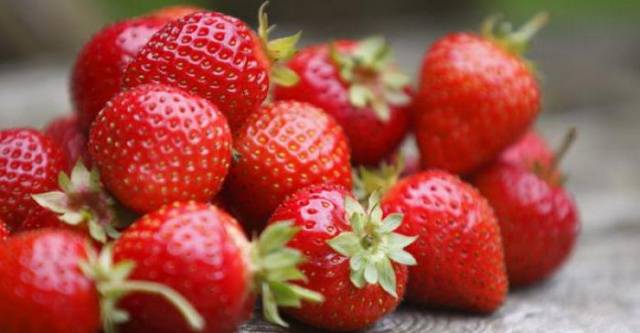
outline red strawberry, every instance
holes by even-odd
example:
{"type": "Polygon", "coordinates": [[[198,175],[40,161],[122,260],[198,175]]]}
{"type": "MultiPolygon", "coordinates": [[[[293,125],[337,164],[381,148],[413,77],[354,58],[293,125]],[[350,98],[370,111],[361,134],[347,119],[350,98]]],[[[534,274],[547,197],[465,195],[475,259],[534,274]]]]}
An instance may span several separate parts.
{"type": "MultiPolygon", "coordinates": [[[[128,277],[135,266],[135,262],[124,262],[113,266],[109,245],[98,257],[82,235],[68,231],[44,230],[28,232],[17,235],[0,245],[0,325],[3,333],[68,333],[96,333],[102,325],[104,333],[113,333],[116,325],[129,319],[128,314],[115,307],[121,298],[132,292],[142,292],[161,295],[172,302],[173,306],[183,313],[193,329],[199,329],[203,327],[202,319],[191,305],[181,296],[167,287],[153,282],[128,280],[128,277]]],[[[169,313],[176,310],[170,309],[169,313]]]]}
{"type": "Polygon", "coordinates": [[[113,96],[121,90],[124,70],[147,42],[151,36],[166,24],[166,19],[144,17],[125,20],[111,25],[98,32],[83,48],[77,58],[72,72],[71,83],[72,100],[78,115],[79,126],[84,131],[88,131],[92,122],[103,107],[113,96]]]}
{"type": "Polygon", "coordinates": [[[92,126],[89,143],[89,149],[94,163],[99,169],[105,186],[125,205],[138,212],[148,212],[168,203],[183,200],[209,201],[218,192],[227,173],[231,157],[231,136],[226,120],[216,107],[205,100],[172,87],[160,85],[143,85],[116,95],[102,111],[92,126]]]}
{"type": "Polygon", "coordinates": [[[308,104],[290,101],[280,101],[263,108],[259,112],[252,115],[234,137],[235,154],[226,188],[231,202],[251,225],[249,229],[260,229],[280,202],[287,196],[308,185],[324,183],[334,183],[347,187],[351,187],[351,170],[348,144],[342,130],[334,120],[319,109],[308,104]]]}
{"type": "Polygon", "coordinates": [[[540,91],[537,81],[529,63],[520,57],[528,40],[546,20],[546,15],[537,16],[520,30],[496,37],[492,32],[493,21],[485,26],[484,36],[467,33],[451,34],[439,40],[430,48],[423,61],[419,92],[416,101],[417,125],[417,139],[421,152],[423,166],[439,168],[455,173],[469,173],[488,162],[525,132],[540,111],[540,91]]]}
{"type": "Polygon", "coordinates": [[[418,235],[418,240],[406,249],[417,259],[417,266],[410,267],[409,272],[410,277],[407,294],[409,300],[434,307],[458,309],[468,311],[487,313],[496,310],[504,301],[508,287],[499,227],[491,208],[487,202],[475,189],[458,178],[445,172],[434,170],[416,174],[402,180],[389,190],[383,199],[382,206],[386,214],[396,212],[404,214],[404,220],[397,232],[407,235],[418,235]]]}
{"type": "Polygon", "coordinates": [[[501,153],[500,154],[497,160],[503,162],[527,168],[540,167],[550,167],[554,160],[554,154],[545,141],[540,135],[533,130],[530,130],[515,143],[510,146],[501,153]]]}
{"type": "MultiPolygon", "coordinates": [[[[288,284],[286,280],[304,278],[295,266],[301,259],[301,253],[282,247],[297,231],[286,224],[267,229],[259,241],[253,245],[247,240],[238,224],[232,217],[211,205],[192,203],[174,203],[144,217],[133,224],[116,243],[114,251],[116,260],[132,260],[141,264],[132,272],[134,278],[159,282],[174,288],[188,299],[203,316],[206,324],[202,333],[235,332],[239,324],[251,317],[256,292],[262,292],[267,318],[283,324],[274,307],[287,296],[287,305],[292,306],[302,298],[318,300],[321,296],[288,284]]],[[[124,333],[145,332],[184,332],[186,328],[184,321],[163,302],[153,296],[134,294],[122,301],[122,306],[135,318],[122,328],[124,333]]]]}
{"type": "Polygon", "coordinates": [[[3,333],[69,333],[96,333],[100,327],[100,316],[98,294],[93,282],[81,272],[78,262],[87,259],[86,240],[81,235],[65,231],[50,231],[49,230],[17,234],[0,245],[0,314],[0,327],[3,333]]]}
{"type": "Polygon", "coordinates": [[[159,9],[152,12],[147,16],[155,18],[163,19],[171,21],[176,20],[188,15],[201,11],[205,11],[205,9],[196,6],[186,5],[176,5],[174,6],[170,6],[159,9]]]}
{"type": "Polygon", "coordinates": [[[8,227],[1,219],[0,221],[0,241],[8,239],[10,232],[8,227]]]}
{"type": "Polygon", "coordinates": [[[59,219],[58,214],[50,210],[43,207],[38,207],[31,210],[20,227],[17,231],[20,232],[48,228],[66,228],[71,227],[59,219]]]}
{"type": "Polygon", "coordinates": [[[474,183],[492,205],[500,224],[505,251],[505,258],[510,283],[514,286],[523,286],[543,280],[556,271],[569,256],[574,246],[579,230],[579,224],[577,208],[571,196],[564,188],[556,168],[558,162],[541,138],[536,137],[538,141],[528,138],[505,152],[500,159],[477,174],[474,178],[474,183]],[[517,149],[521,154],[517,156],[521,163],[512,163],[512,156],[517,149]],[[538,150],[524,150],[536,146],[542,149],[538,150]],[[551,162],[545,159],[549,156],[553,158],[551,162]]]}
{"type": "Polygon", "coordinates": [[[51,190],[56,188],[58,174],[64,169],[67,164],[62,149],[50,139],[36,130],[28,129],[9,129],[0,131],[0,217],[12,228],[18,228],[31,209],[37,206],[36,202],[32,200],[31,195],[51,190]]]}
{"type": "MultiPolygon", "coordinates": [[[[226,116],[232,129],[238,128],[248,115],[258,109],[268,94],[271,63],[290,56],[299,35],[268,42],[268,33],[266,17],[262,12],[264,5],[261,9],[261,24],[259,37],[245,23],[236,18],[216,12],[197,12],[167,24],[161,31],[154,35],[126,70],[124,81],[125,86],[132,87],[147,83],[161,83],[171,85],[207,99],[218,107],[226,116]]],[[[277,82],[289,83],[296,78],[286,77],[284,81],[279,73],[292,74],[278,67],[272,79],[277,82]]]]}
{"type": "Polygon", "coordinates": [[[289,242],[289,246],[305,253],[306,261],[301,267],[308,279],[299,285],[324,294],[325,302],[317,304],[304,303],[301,308],[288,311],[294,318],[320,328],[339,331],[351,331],[365,328],[396,308],[403,296],[408,275],[406,264],[415,264],[415,259],[402,249],[416,239],[392,232],[402,223],[402,214],[392,214],[383,219],[377,196],[372,196],[369,201],[369,207],[366,212],[345,188],[334,185],[316,185],[299,191],[280,204],[269,223],[290,219],[302,230],[289,242]]]}
{"type": "Polygon", "coordinates": [[[49,123],[43,131],[48,136],[61,147],[62,147],[66,155],[68,164],[66,170],[70,171],[79,159],[81,159],[90,166],[90,157],[86,146],[87,142],[87,136],[81,129],[78,123],[78,119],[77,115],[70,115],[68,116],[58,118],[49,123]]]}
{"type": "Polygon", "coordinates": [[[360,41],[345,40],[329,44],[323,44],[306,48],[297,53],[287,65],[299,75],[300,79],[296,85],[289,87],[277,87],[274,91],[277,100],[296,100],[313,104],[331,114],[343,128],[350,141],[354,164],[375,164],[391,153],[402,141],[408,129],[409,78],[399,73],[394,64],[388,45],[380,38],[371,38],[360,41]]]}

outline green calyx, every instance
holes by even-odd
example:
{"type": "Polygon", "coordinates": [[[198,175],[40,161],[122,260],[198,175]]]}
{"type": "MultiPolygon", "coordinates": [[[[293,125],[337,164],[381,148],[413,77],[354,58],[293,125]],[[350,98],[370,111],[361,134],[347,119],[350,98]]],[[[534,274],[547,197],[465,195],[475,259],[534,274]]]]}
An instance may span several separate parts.
{"type": "Polygon", "coordinates": [[[193,306],[180,294],[167,286],[153,282],[145,281],[128,280],[135,267],[135,263],[131,261],[123,261],[116,264],[113,263],[112,244],[106,244],[98,255],[89,244],[88,246],[88,259],[79,263],[79,267],[85,276],[93,280],[100,296],[100,307],[104,333],[116,333],[118,325],[126,322],[130,319],[127,312],[117,307],[118,302],[124,297],[132,293],[143,293],[161,296],[175,307],[182,315],[188,323],[189,327],[194,331],[203,331],[205,324],[204,320],[193,306]]]}
{"type": "Polygon", "coordinates": [[[417,238],[402,235],[394,232],[402,223],[403,215],[398,213],[391,214],[382,219],[383,213],[379,203],[380,199],[379,191],[370,196],[367,211],[356,200],[350,196],[345,197],[345,206],[346,216],[352,228],[351,232],[344,232],[328,241],[329,245],[337,252],[350,258],[350,280],[358,288],[362,288],[367,284],[378,284],[389,294],[397,298],[397,286],[396,277],[392,262],[404,265],[416,265],[416,259],[403,249],[414,242],[417,238]]]}
{"type": "Polygon", "coordinates": [[[405,166],[404,157],[401,155],[397,155],[393,163],[382,162],[378,168],[369,168],[361,166],[357,169],[354,168],[353,172],[354,186],[353,190],[356,197],[363,204],[373,193],[378,192],[382,195],[388,191],[392,186],[396,184],[399,179],[401,174],[404,170],[405,166]]]}
{"type": "Polygon", "coordinates": [[[410,83],[410,78],[397,70],[393,63],[394,60],[391,49],[384,39],[380,37],[371,37],[358,42],[357,47],[351,52],[341,52],[335,42],[330,44],[330,57],[338,67],[341,78],[349,84],[349,100],[353,106],[360,108],[370,107],[381,121],[388,121],[390,117],[390,106],[403,106],[409,103],[410,98],[405,91],[406,86],[410,83]]]}
{"type": "Polygon", "coordinates": [[[33,199],[41,206],[56,213],[61,221],[73,226],[78,226],[85,224],[92,238],[101,243],[105,243],[110,239],[115,239],[119,237],[119,233],[114,227],[118,220],[115,208],[115,201],[103,190],[97,169],[88,170],[81,161],[78,161],[72,171],[70,176],[63,172],[59,174],[58,180],[60,191],[55,191],[33,195],[33,199]]]}
{"type": "Polygon", "coordinates": [[[264,317],[271,322],[285,327],[289,326],[281,317],[278,311],[278,306],[293,307],[298,308],[302,306],[302,301],[315,302],[322,302],[325,298],[320,294],[292,283],[289,281],[303,281],[307,279],[298,267],[305,259],[300,251],[285,246],[295,235],[300,230],[290,221],[282,221],[269,226],[264,230],[259,239],[252,243],[250,254],[253,271],[255,291],[262,295],[264,317]]]}
{"type": "Polygon", "coordinates": [[[514,31],[510,22],[501,21],[501,15],[493,15],[483,22],[482,27],[482,32],[483,36],[493,41],[511,53],[517,55],[521,55],[526,52],[533,37],[542,27],[546,25],[549,19],[549,13],[543,12],[536,15],[517,30],[514,31]]]}
{"type": "Polygon", "coordinates": [[[275,25],[270,26],[268,22],[268,17],[265,9],[269,2],[265,1],[260,7],[258,17],[259,25],[258,30],[258,34],[269,59],[272,63],[271,70],[271,78],[276,84],[287,87],[297,84],[299,78],[295,71],[294,71],[282,63],[291,58],[297,52],[296,45],[300,38],[302,33],[301,31],[291,36],[270,40],[269,35],[275,27],[275,25]]]}

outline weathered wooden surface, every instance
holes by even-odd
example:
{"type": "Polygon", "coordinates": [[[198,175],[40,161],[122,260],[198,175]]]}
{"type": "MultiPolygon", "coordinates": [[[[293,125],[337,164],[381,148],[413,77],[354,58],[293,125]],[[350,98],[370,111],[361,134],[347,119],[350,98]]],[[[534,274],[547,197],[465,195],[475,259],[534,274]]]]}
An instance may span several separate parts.
{"type": "MultiPolygon", "coordinates": [[[[640,332],[640,175],[640,79],[637,73],[613,66],[600,65],[609,55],[605,52],[583,52],[580,59],[556,57],[551,40],[551,47],[540,51],[541,58],[546,59],[546,69],[553,74],[547,76],[547,103],[551,110],[542,116],[538,126],[553,142],[558,142],[565,128],[576,125],[580,131],[580,138],[563,166],[570,174],[569,186],[576,195],[584,225],[575,254],[557,276],[544,284],[511,293],[505,306],[494,315],[483,317],[459,313],[437,312],[406,305],[371,328],[370,332],[640,332]]],[[[21,125],[41,126],[48,120],[69,110],[66,78],[69,65],[32,64],[28,66],[0,66],[0,128],[21,125]]],[[[400,38],[398,54],[406,68],[414,70],[426,42],[400,38]]],[[[257,319],[242,327],[241,332],[288,332],[257,319]]],[[[294,324],[289,332],[317,332],[309,328],[294,324]]],[[[620,50],[623,44],[610,45],[616,41],[607,40],[604,48],[620,50]]],[[[392,32],[390,37],[400,37],[392,32]]]]}

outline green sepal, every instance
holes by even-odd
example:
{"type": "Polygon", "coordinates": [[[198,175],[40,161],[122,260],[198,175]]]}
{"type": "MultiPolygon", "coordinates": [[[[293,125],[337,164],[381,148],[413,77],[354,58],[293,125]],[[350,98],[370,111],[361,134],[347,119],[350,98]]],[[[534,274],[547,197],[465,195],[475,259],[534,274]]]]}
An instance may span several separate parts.
{"type": "Polygon", "coordinates": [[[394,231],[402,225],[403,214],[397,213],[390,214],[383,219],[383,214],[380,204],[380,192],[374,192],[369,197],[366,211],[356,199],[350,196],[345,196],[345,217],[350,223],[352,230],[343,232],[327,241],[328,245],[338,253],[349,258],[350,278],[352,284],[358,288],[362,288],[368,284],[373,285],[377,284],[390,295],[397,298],[397,283],[392,262],[404,265],[415,265],[416,261],[404,248],[414,242],[418,238],[402,235],[394,231]]]}
{"type": "Polygon", "coordinates": [[[320,294],[290,282],[293,281],[305,281],[306,277],[298,267],[304,260],[302,253],[298,250],[285,246],[299,230],[291,221],[280,221],[269,226],[265,229],[259,239],[253,242],[250,253],[253,272],[255,289],[262,294],[263,312],[265,319],[275,324],[286,327],[289,325],[279,315],[278,306],[295,307],[301,307],[303,301],[312,302],[322,302],[325,298],[320,294]]]}
{"type": "Polygon", "coordinates": [[[517,30],[514,31],[511,23],[506,21],[502,21],[502,16],[499,14],[495,14],[487,18],[483,23],[481,29],[483,36],[493,41],[512,54],[520,56],[525,53],[528,49],[532,38],[540,29],[548,23],[549,19],[549,15],[546,11],[537,14],[517,30]]]}
{"type": "Polygon", "coordinates": [[[410,96],[404,91],[410,82],[409,77],[398,71],[393,62],[393,56],[390,47],[382,37],[371,37],[360,41],[353,51],[348,53],[340,51],[335,43],[329,43],[329,51],[330,57],[337,67],[342,80],[349,84],[349,101],[356,108],[370,107],[381,121],[386,122],[390,120],[390,106],[404,106],[410,102],[410,96]]]}
{"type": "Polygon", "coordinates": [[[299,82],[299,77],[295,71],[288,67],[280,64],[273,64],[271,71],[271,80],[278,85],[285,87],[289,87],[294,86],[299,82]]]}
{"type": "Polygon", "coordinates": [[[205,326],[204,320],[193,306],[182,296],[174,290],[167,286],[153,282],[130,280],[129,278],[136,266],[134,261],[127,260],[116,263],[113,262],[113,243],[107,243],[98,255],[91,245],[87,243],[87,259],[79,262],[78,267],[86,277],[94,281],[100,297],[100,309],[104,333],[116,333],[118,325],[129,321],[130,317],[127,312],[117,307],[120,300],[131,293],[143,293],[161,296],[171,304],[185,319],[192,331],[202,331],[205,326]]]}
{"type": "Polygon", "coordinates": [[[74,167],[70,176],[63,172],[59,173],[58,180],[60,191],[55,191],[32,195],[33,199],[41,206],[57,214],[60,221],[73,226],[78,226],[85,224],[90,236],[97,241],[104,243],[111,239],[115,239],[120,236],[114,226],[118,223],[117,215],[115,211],[115,201],[103,190],[97,169],[88,170],[80,159],[74,167]]]}
{"type": "Polygon", "coordinates": [[[270,33],[274,30],[275,25],[269,26],[268,16],[265,10],[269,2],[265,1],[260,7],[258,15],[259,26],[257,31],[267,56],[271,62],[271,80],[275,83],[287,87],[297,84],[299,80],[297,73],[284,65],[282,64],[290,59],[296,54],[297,50],[296,45],[301,38],[302,32],[300,31],[293,35],[272,40],[270,40],[270,33]]]}
{"type": "Polygon", "coordinates": [[[402,155],[398,155],[393,163],[382,162],[379,167],[374,169],[361,166],[353,171],[354,186],[353,190],[357,198],[362,202],[368,199],[373,193],[378,192],[382,194],[386,193],[392,186],[396,184],[399,179],[401,174],[404,170],[405,166],[404,158],[402,155]]]}

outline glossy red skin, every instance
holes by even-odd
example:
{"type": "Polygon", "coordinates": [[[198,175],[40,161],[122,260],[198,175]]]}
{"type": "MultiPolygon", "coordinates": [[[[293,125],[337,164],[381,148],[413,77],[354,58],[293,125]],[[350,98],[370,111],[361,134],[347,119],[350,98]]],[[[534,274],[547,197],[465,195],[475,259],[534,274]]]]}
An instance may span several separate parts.
{"type": "Polygon", "coordinates": [[[220,189],[229,167],[231,156],[231,134],[224,116],[207,100],[191,95],[173,87],[158,85],[142,85],[119,94],[110,101],[95,121],[90,134],[89,149],[94,163],[99,169],[103,183],[123,204],[140,213],[149,212],[171,202],[191,200],[208,203],[220,189]]]}
{"type": "Polygon", "coordinates": [[[344,203],[345,197],[351,193],[339,185],[315,185],[301,190],[291,196],[278,207],[271,218],[269,224],[291,219],[300,230],[288,244],[289,247],[300,250],[306,256],[306,262],[299,267],[307,278],[307,282],[298,282],[301,286],[323,294],[326,300],[321,303],[303,303],[302,308],[282,308],[296,319],[320,328],[337,331],[350,331],[364,329],[395,309],[404,296],[408,275],[407,267],[403,265],[393,264],[396,274],[398,299],[391,296],[378,285],[367,285],[361,289],[354,286],[350,280],[349,259],[334,250],[325,242],[341,233],[352,229],[345,217],[344,203]]]}
{"type": "Polygon", "coordinates": [[[131,87],[147,83],[162,83],[174,86],[207,99],[219,108],[226,116],[232,129],[237,129],[250,113],[256,111],[265,99],[269,88],[269,64],[260,44],[252,30],[243,22],[235,18],[215,12],[198,12],[167,24],[162,30],[152,37],[136,58],[127,68],[124,79],[124,86],[131,87]]]}
{"type": "Polygon", "coordinates": [[[40,229],[46,228],[57,229],[63,228],[71,230],[73,227],[63,222],[59,219],[57,214],[45,208],[41,207],[36,207],[31,210],[20,227],[17,231],[21,232],[40,229]]]}
{"type": "Polygon", "coordinates": [[[570,194],[560,185],[555,185],[543,179],[528,168],[502,162],[497,162],[474,177],[474,183],[491,204],[499,221],[505,250],[505,258],[510,284],[514,286],[525,286],[545,279],[558,270],[570,255],[579,232],[579,219],[576,206],[570,194]]]}
{"type": "Polygon", "coordinates": [[[536,163],[543,167],[549,167],[552,165],[554,158],[554,153],[543,138],[534,130],[530,130],[515,143],[510,146],[502,152],[500,154],[497,160],[502,162],[520,166],[527,168],[533,168],[536,163]]]}
{"type": "Polygon", "coordinates": [[[334,183],[350,188],[352,183],[349,150],[347,140],[338,124],[334,120],[319,109],[309,104],[290,101],[280,101],[265,107],[248,119],[246,124],[234,135],[234,147],[240,157],[233,161],[227,182],[225,186],[231,203],[242,216],[248,230],[260,230],[276,207],[289,195],[300,189],[313,184],[334,183]]]}
{"type": "MultiPolygon", "coordinates": [[[[349,100],[349,85],[343,81],[339,74],[339,69],[331,59],[328,44],[322,44],[303,49],[299,52],[289,61],[288,66],[299,75],[300,81],[292,87],[276,86],[274,90],[275,98],[279,100],[295,100],[312,104],[324,110],[335,118],[343,128],[349,140],[354,164],[363,164],[374,165],[393,152],[402,141],[408,130],[409,116],[409,106],[400,107],[392,106],[390,110],[390,119],[386,122],[380,121],[370,107],[362,108],[354,107],[349,100]]],[[[336,43],[339,50],[346,53],[351,52],[357,45],[357,41],[344,41],[336,43]]]]}
{"type": "Polygon", "coordinates": [[[22,222],[32,208],[38,206],[30,195],[42,193],[57,189],[57,178],[59,174],[66,167],[67,163],[62,149],[50,139],[38,131],[31,129],[9,129],[0,131],[0,217],[13,229],[19,228],[22,222]]]}
{"type": "Polygon", "coordinates": [[[148,16],[161,19],[172,20],[176,20],[188,15],[198,12],[205,11],[205,9],[199,7],[187,5],[177,5],[173,6],[170,6],[159,9],[150,13],[148,16]]]}
{"type": "Polygon", "coordinates": [[[55,119],[48,124],[43,131],[44,133],[62,148],[66,156],[67,164],[66,170],[70,172],[73,168],[80,158],[87,167],[91,167],[89,152],[88,154],[87,143],[88,139],[86,134],[80,128],[77,115],[70,115],[55,119]]]}
{"type": "MultiPolygon", "coordinates": [[[[115,243],[114,256],[116,261],[132,260],[138,264],[130,279],[157,282],[171,287],[187,299],[205,319],[206,326],[202,333],[235,332],[239,324],[250,318],[255,299],[251,289],[251,277],[245,252],[249,244],[236,221],[229,215],[211,205],[191,203],[175,203],[143,217],[126,230],[115,243]]],[[[161,333],[190,332],[185,321],[170,304],[154,295],[131,294],[120,303],[135,319],[124,325],[119,332],[125,333],[161,333]]]]}
{"type": "Polygon", "coordinates": [[[87,258],[87,239],[77,234],[65,231],[43,230],[18,234],[0,244],[0,318],[0,327],[3,333],[96,333],[101,326],[98,294],[92,281],[83,275],[78,266],[78,262],[87,258]]]}
{"type": "Polygon", "coordinates": [[[106,27],[94,35],[90,41],[83,47],[76,60],[71,77],[71,86],[72,100],[79,119],[79,125],[85,132],[89,130],[91,124],[99,112],[109,100],[121,90],[124,71],[128,65],[152,36],[156,32],[167,23],[166,19],[144,17],[125,20],[106,27]]]}
{"type": "Polygon", "coordinates": [[[443,169],[456,174],[467,174],[496,157],[499,152],[518,139],[528,129],[540,110],[540,91],[535,76],[522,59],[510,54],[492,42],[477,35],[465,33],[457,33],[446,36],[435,43],[425,56],[422,66],[420,87],[416,101],[417,125],[417,140],[421,151],[422,163],[424,167],[443,169]]]}
{"type": "Polygon", "coordinates": [[[1,220],[0,221],[0,241],[2,241],[8,239],[10,235],[10,231],[7,225],[1,220]]]}
{"type": "Polygon", "coordinates": [[[399,212],[404,214],[404,220],[398,232],[407,235],[420,237],[406,249],[416,258],[418,265],[409,267],[409,281],[407,298],[411,301],[436,308],[444,308],[483,313],[489,313],[494,311],[504,302],[508,288],[502,245],[498,223],[488,203],[473,187],[454,176],[443,171],[434,170],[419,173],[401,180],[383,197],[382,206],[385,213],[399,212]]]}

